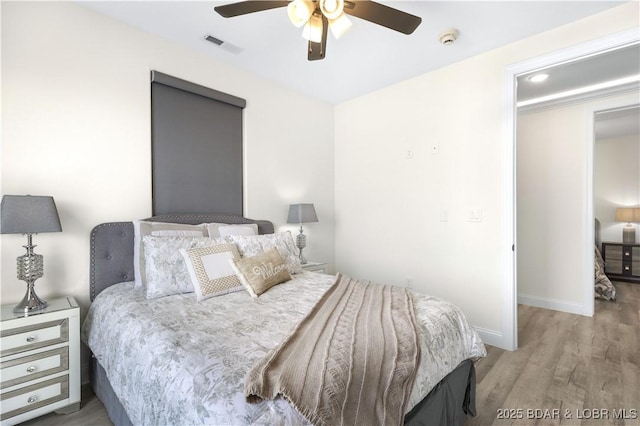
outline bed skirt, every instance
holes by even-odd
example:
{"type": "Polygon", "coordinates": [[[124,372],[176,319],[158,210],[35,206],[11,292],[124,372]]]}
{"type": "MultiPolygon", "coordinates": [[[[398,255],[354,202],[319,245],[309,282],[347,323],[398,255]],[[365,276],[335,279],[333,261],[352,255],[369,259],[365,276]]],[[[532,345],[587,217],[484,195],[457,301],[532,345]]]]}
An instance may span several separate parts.
{"type": "MultiPolygon", "coordinates": [[[[474,363],[470,360],[465,360],[461,364],[434,387],[425,398],[410,411],[405,417],[405,425],[414,426],[447,425],[464,425],[467,415],[475,416],[475,392],[476,384],[474,363]]],[[[91,356],[90,379],[94,392],[104,405],[110,419],[117,426],[132,426],[132,423],[111,386],[104,370],[95,357],[91,356]]]]}
{"type": "Polygon", "coordinates": [[[117,426],[133,426],[124,408],[112,388],[105,371],[94,356],[91,356],[90,375],[90,379],[94,393],[102,402],[112,423],[117,426]]]}

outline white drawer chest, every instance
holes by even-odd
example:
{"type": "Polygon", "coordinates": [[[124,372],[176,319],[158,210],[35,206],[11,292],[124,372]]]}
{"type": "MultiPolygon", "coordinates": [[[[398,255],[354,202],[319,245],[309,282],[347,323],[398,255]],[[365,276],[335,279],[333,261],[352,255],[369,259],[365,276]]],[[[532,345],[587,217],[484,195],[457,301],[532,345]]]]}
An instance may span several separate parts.
{"type": "Polygon", "coordinates": [[[2,305],[0,332],[0,422],[2,426],[16,424],[47,413],[65,408],[78,409],[80,400],[80,371],[79,308],[72,296],[49,300],[47,308],[35,314],[17,314],[13,312],[13,305],[2,305]]]}
{"type": "Polygon", "coordinates": [[[303,270],[309,271],[313,272],[326,273],[327,265],[326,263],[322,262],[317,262],[309,261],[305,264],[302,264],[301,266],[303,270]]]}

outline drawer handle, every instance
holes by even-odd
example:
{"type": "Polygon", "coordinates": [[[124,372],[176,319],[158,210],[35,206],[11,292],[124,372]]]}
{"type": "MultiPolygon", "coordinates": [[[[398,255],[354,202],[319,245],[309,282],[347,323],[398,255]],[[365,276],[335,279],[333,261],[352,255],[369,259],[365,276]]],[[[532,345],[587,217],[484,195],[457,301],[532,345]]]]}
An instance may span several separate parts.
{"type": "Polygon", "coordinates": [[[25,370],[29,373],[31,373],[35,371],[36,369],[36,367],[35,366],[31,366],[29,367],[25,370]]]}
{"type": "Polygon", "coordinates": [[[624,255],[628,257],[629,255],[630,257],[630,253],[629,252],[625,252],[625,254],[624,255]]]}
{"type": "Polygon", "coordinates": [[[27,401],[27,403],[31,403],[29,404],[36,402],[37,399],[36,396],[30,396],[27,401]]]}
{"type": "Polygon", "coordinates": [[[36,339],[36,337],[34,336],[30,336],[26,338],[26,341],[30,343],[35,341],[36,339]]]}
{"type": "Polygon", "coordinates": [[[628,270],[629,272],[630,268],[629,266],[625,266],[624,268],[627,272],[628,270]]]}

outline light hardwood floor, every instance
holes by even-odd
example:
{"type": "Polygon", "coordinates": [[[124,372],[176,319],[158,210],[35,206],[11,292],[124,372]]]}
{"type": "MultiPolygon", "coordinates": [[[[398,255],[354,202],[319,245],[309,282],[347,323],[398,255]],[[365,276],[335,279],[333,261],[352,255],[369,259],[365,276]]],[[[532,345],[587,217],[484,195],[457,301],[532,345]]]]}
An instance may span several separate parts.
{"type": "MultiPolygon", "coordinates": [[[[518,310],[519,350],[512,352],[488,346],[488,356],[477,363],[477,396],[478,417],[468,420],[466,426],[514,424],[521,425],[547,424],[596,425],[608,424],[625,425],[640,425],[640,284],[615,282],[619,297],[616,303],[596,300],[596,315],[591,318],[521,305],[518,310]],[[626,419],[614,419],[614,414],[620,416],[623,412],[614,410],[626,410],[626,419]],[[499,410],[506,415],[507,419],[497,419],[499,410]]],[[[103,406],[88,386],[84,386],[80,411],[67,415],[50,414],[23,424],[32,426],[103,426],[111,425],[103,406]]]]}
{"type": "Polygon", "coordinates": [[[640,425],[640,284],[616,282],[617,302],[595,300],[595,316],[587,317],[520,305],[518,310],[519,350],[511,352],[488,346],[488,356],[477,363],[477,396],[478,417],[467,422],[467,426],[502,424],[523,424],[640,425]],[[613,410],[626,410],[626,419],[613,419],[622,412],[613,410]],[[507,419],[498,419],[498,414],[502,415],[507,419]],[[510,409],[505,417],[505,409],[510,409]]]}

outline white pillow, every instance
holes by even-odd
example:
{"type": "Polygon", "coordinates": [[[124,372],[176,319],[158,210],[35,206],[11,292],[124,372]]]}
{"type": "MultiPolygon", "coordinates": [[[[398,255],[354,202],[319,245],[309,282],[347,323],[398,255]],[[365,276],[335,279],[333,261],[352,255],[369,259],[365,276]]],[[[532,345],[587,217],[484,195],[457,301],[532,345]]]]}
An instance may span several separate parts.
{"type": "Polygon", "coordinates": [[[225,228],[226,235],[258,235],[258,228],[257,224],[239,224],[233,225],[221,223],[206,223],[207,227],[208,235],[212,237],[216,237],[223,236],[221,233],[220,228],[225,228]],[[248,231],[241,228],[247,228],[247,227],[251,228],[254,232],[251,234],[247,234],[248,231]],[[237,228],[237,232],[234,234],[234,228],[237,228]]]}
{"type": "Polygon", "coordinates": [[[154,236],[165,237],[172,237],[176,236],[181,237],[200,237],[205,236],[202,231],[182,230],[155,230],[157,231],[152,231],[150,235],[154,236]]]}
{"type": "Polygon", "coordinates": [[[290,231],[280,233],[250,236],[232,236],[226,237],[227,240],[236,244],[242,257],[256,256],[274,247],[278,249],[279,254],[281,255],[290,274],[294,274],[302,272],[300,261],[297,253],[295,244],[292,235],[290,231]]]}
{"type": "Polygon", "coordinates": [[[247,236],[258,235],[257,228],[257,224],[251,224],[249,225],[240,225],[220,226],[218,229],[220,237],[235,236],[247,236]]]}
{"type": "Polygon", "coordinates": [[[134,267],[135,287],[139,288],[146,285],[145,270],[145,260],[144,249],[142,241],[143,237],[147,235],[166,236],[197,236],[204,237],[208,236],[206,224],[193,225],[161,222],[153,222],[138,220],[133,221],[134,231],[134,267]]]}
{"type": "Polygon", "coordinates": [[[182,293],[188,293],[194,291],[184,259],[179,250],[206,246],[223,243],[223,240],[204,237],[157,237],[148,235],[143,237],[143,246],[145,259],[146,295],[148,299],[182,293]]]}
{"type": "Polygon", "coordinates": [[[216,245],[179,250],[185,261],[188,273],[197,296],[197,300],[200,301],[216,296],[243,290],[243,286],[230,263],[230,260],[239,260],[241,257],[235,244],[216,244],[216,245]]]}

